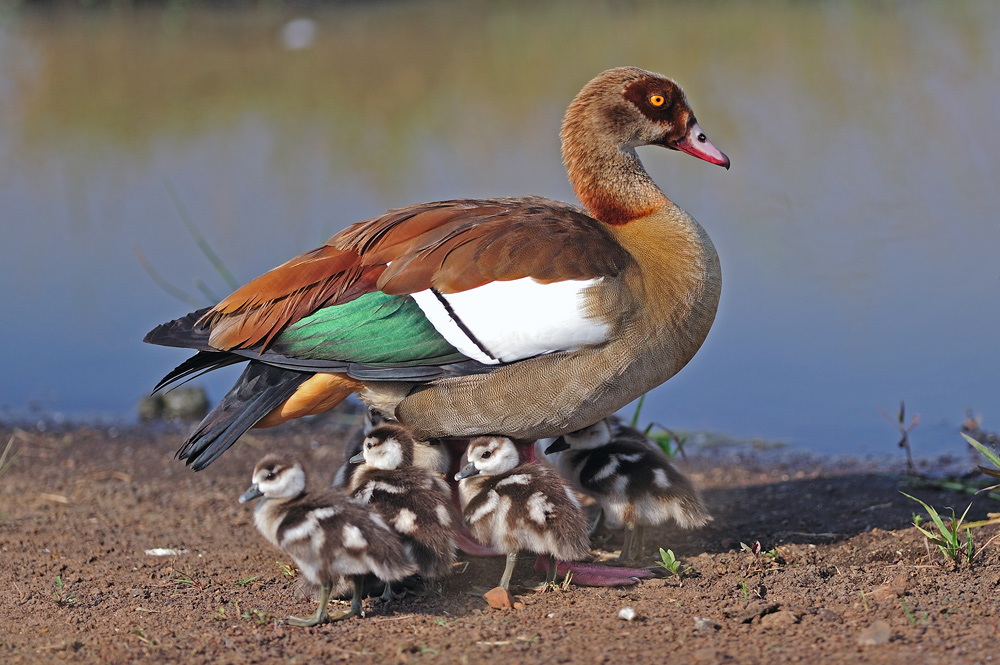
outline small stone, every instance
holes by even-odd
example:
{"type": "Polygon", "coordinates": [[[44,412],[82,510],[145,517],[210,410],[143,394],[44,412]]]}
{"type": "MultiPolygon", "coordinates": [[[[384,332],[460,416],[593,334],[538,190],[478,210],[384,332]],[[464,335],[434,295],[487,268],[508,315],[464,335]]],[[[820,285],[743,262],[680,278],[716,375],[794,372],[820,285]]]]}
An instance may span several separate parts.
{"type": "Polygon", "coordinates": [[[513,607],[513,601],[508,591],[502,587],[498,586],[486,592],[483,596],[491,608],[498,609],[508,609],[513,607]]]}
{"type": "Polygon", "coordinates": [[[842,619],[840,615],[833,611],[828,608],[821,608],[817,613],[817,618],[823,621],[834,622],[840,622],[842,619]]]}
{"type": "Polygon", "coordinates": [[[526,607],[524,603],[519,601],[514,601],[512,607],[513,605],[513,609],[518,610],[522,610],[526,607]]]}
{"type": "Polygon", "coordinates": [[[694,619],[695,630],[702,631],[707,631],[717,629],[721,626],[711,619],[703,617],[696,617],[694,619]]]}
{"type": "Polygon", "coordinates": [[[857,639],[857,643],[862,646],[871,646],[885,644],[889,642],[891,635],[891,629],[888,623],[882,620],[877,620],[869,626],[861,630],[857,639]]]}
{"type": "Polygon", "coordinates": [[[889,585],[882,585],[871,591],[870,596],[874,601],[881,603],[887,603],[893,601],[897,598],[897,592],[889,585]]]}
{"type": "Polygon", "coordinates": [[[763,615],[760,619],[760,626],[767,628],[780,628],[793,625],[798,622],[798,616],[793,612],[786,610],[781,610],[772,613],[763,615]]]}
{"type": "Polygon", "coordinates": [[[618,614],[618,618],[630,622],[636,619],[638,615],[634,608],[630,607],[624,607],[619,610],[618,614]]]}

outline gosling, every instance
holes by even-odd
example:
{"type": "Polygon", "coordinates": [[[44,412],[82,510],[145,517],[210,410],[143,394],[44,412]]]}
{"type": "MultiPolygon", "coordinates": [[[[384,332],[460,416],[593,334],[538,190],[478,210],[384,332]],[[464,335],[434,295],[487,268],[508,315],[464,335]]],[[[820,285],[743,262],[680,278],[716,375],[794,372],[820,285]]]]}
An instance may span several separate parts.
{"type": "Polygon", "coordinates": [[[365,575],[373,574],[387,584],[414,574],[417,568],[410,553],[393,530],[376,514],[350,500],[342,491],[330,488],[314,493],[306,491],[306,476],[301,464],[295,457],[270,453],[256,465],[252,477],[253,483],[240,497],[241,504],[262,496],[254,512],[254,523],[267,540],[284,551],[293,559],[307,581],[320,587],[319,607],[313,616],[304,618],[288,616],[289,625],[308,627],[361,615],[361,603],[365,575]],[[327,608],[332,588],[343,576],[352,578],[354,589],[350,610],[332,613],[327,608]]]}
{"type": "Polygon", "coordinates": [[[464,518],[475,538],[498,552],[506,553],[506,565],[499,585],[508,590],[518,553],[524,550],[549,556],[548,581],[554,581],[556,570],[555,560],[575,561],[585,558],[589,552],[586,520],[576,495],[554,471],[547,467],[532,463],[521,464],[516,446],[510,438],[495,436],[475,438],[469,445],[466,455],[468,463],[454,478],[459,481],[459,492],[464,518]]]}
{"type": "MultiPolygon", "coordinates": [[[[353,433],[346,443],[344,461],[335,474],[332,484],[335,487],[347,488],[351,486],[351,477],[360,469],[356,463],[352,463],[351,459],[362,452],[365,439],[371,433],[373,429],[384,423],[389,424],[396,422],[389,419],[380,412],[368,407],[365,412],[363,425],[353,433]]],[[[429,441],[414,441],[414,458],[413,465],[443,476],[450,470],[451,459],[445,446],[436,438],[429,441]]]]}
{"type": "MultiPolygon", "coordinates": [[[[356,501],[373,509],[394,529],[412,553],[420,576],[428,583],[436,581],[449,574],[456,558],[455,537],[456,519],[452,505],[450,488],[439,475],[415,465],[417,445],[408,429],[399,424],[384,424],[373,428],[363,442],[362,451],[349,460],[359,468],[351,477],[350,492],[356,501]]],[[[387,584],[382,598],[387,601],[391,596],[391,586],[387,584]]]]}
{"type": "Polygon", "coordinates": [[[625,527],[625,536],[619,560],[624,563],[639,561],[643,556],[646,526],[659,526],[671,519],[686,529],[702,526],[711,519],[698,492],[690,480],[672,465],[664,453],[641,432],[611,417],[572,433],[549,440],[543,451],[544,457],[578,490],[593,497],[599,504],[609,526],[616,528],[625,527]]]}

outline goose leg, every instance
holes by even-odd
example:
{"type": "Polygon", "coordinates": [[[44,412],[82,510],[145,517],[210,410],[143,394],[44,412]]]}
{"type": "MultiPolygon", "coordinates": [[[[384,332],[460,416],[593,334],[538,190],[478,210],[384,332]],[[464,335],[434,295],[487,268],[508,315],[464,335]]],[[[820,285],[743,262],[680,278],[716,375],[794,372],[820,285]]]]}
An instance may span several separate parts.
{"type": "Polygon", "coordinates": [[[553,554],[549,554],[548,560],[547,577],[547,582],[548,582],[555,586],[558,575],[558,567],[555,556],[553,554]]]}
{"type": "Polygon", "coordinates": [[[510,580],[519,554],[515,551],[513,552],[509,552],[506,557],[506,565],[501,579],[500,586],[509,591],[510,580]]]}
{"type": "MultiPolygon", "coordinates": [[[[310,617],[301,617],[291,616],[287,617],[286,622],[290,625],[300,627],[310,627],[322,624],[328,620],[331,620],[327,611],[327,607],[332,587],[332,582],[326,582],[321,585],[320,594],[319,605],[315,614],[310,617]]],[[[357,588],[355,592],[357,595],[357,588]]]]}
{"type": "Polygon", "coordinates": [[[385,603],[389,602],[392,597],[392,591],[390,582],[385,582],[384,590],[380,597],[380,600],[385,603]]]}

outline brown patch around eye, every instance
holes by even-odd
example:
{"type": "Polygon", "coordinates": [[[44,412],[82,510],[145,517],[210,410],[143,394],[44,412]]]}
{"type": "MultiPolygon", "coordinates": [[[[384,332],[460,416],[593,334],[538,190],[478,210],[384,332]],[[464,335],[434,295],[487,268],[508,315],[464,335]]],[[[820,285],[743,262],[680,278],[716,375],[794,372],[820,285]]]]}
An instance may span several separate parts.
{"type": "Polygon", "coordinates": [[[623,91],[623,97],[631,102],[649,119],[657,122],[672,121],[677,111],[678,102],[684,99],[669,80],[654,78],[645,78],[634,82],[625,87],[623,91]]]}

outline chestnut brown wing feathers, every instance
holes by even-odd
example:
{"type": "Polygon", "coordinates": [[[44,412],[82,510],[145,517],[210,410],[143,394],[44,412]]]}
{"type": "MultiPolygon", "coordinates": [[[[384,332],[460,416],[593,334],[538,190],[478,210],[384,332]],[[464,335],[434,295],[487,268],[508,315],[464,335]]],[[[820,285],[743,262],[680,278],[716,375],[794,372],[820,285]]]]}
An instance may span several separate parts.
{"type": "Polygon", "coordinates": [[[494,281],[531,277],[544,282],[593,278],[616,274],[632,260],[602,224],[574,206],[538,197],[479,200],[461,200],[422,204],[394,210],[381,217],[355,224],[330,239],[324,246],[289,261],[245,285],[208,312],[199,323],[211,328],[211,346],[225,350],[267,344],[287,325],[322,307],[340,304],[377,289],[395,295],[415,293],[432,287],[446,294],[463,291],[494,281]]]}

